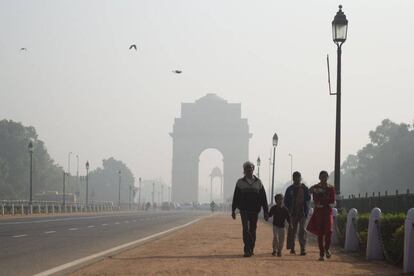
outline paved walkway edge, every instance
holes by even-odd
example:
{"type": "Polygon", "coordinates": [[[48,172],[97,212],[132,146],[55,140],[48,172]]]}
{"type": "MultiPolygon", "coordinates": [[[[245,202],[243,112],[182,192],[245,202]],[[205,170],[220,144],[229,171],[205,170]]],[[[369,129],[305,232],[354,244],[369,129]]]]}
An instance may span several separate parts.
{"type": "Polygon", "coordinates": [[[124,244],[111,248],[107,250],[96,253],[73,261],[50,269],[33,275],[34,276],[45,276],[52,275],[58,273],[62,273],[70,269],[78,268],[85,265],[90,262],[114,253],[119,252],[140,244],[167,234],[181,229],[189,226],[201,220],[203,218],[198,218],[182,225],[177,226],[161,232],[124,244]]]}

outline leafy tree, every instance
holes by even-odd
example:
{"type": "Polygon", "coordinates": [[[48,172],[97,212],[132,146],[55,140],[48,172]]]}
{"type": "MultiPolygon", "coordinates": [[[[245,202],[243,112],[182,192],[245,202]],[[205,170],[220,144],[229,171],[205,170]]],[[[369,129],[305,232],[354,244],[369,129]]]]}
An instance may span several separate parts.
{"type": "Polygon", "coordinates": [[[341,186],[343,194],[369,193],[369,194],[386,191],[393,192],[396,190],[404,191],[407,189],[413,189],[414,184],[411,172],[412,164],[414,164],[414,131],[409,124],[397,124],[386,118],[375,130],[368,132],[371,142],[365,146],[355,155],[350,155],[343,164],[341,174],[342,184],[341,186]]]}
{"type": "Polygon", "coordinates": [[[89,197],[90,201],[111,201],[117,204],[118,202],[119,177],[121,177],[121,203],[129,203],[130,188],[131,186],[131,199],[133,198],[134,184],[135,180],[133,175],[129,168],[123,162],[112,158],[102,160],[103,168],[98,168],[89,174],[89,186],[90,192],[89,197]]]}

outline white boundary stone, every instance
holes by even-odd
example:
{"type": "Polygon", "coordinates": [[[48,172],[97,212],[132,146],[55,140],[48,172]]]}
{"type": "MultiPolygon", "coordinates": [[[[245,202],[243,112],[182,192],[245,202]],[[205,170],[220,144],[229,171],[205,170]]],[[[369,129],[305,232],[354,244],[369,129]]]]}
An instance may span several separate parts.
{"type": "Polygon", "coordinates": [[[414,208],[411,208],[407,213],[406,219],[405,222],[405,232],[404,253],[404,263],[403,267],[404,273],[414,272],[414,218],[414,208]]]}
{"type": "Polygon", "coordinates": [[[366,259],[369,260],[383,260],[384,258],[382,247],[380,242],[381,236],[380,230],[379,232],[378,229],[378,225],[380,224],[381,216],[382,213],[380,209],[376,207],[376,208],[372,209],[369,220],[367,242],[366,259]]]}
{"type": "Polygon", "coordinates": [[[353,208],[349,210],[347,217],[346,235],[345,242],[345,246],[344,248],[346,252],[354,252],[359,250],[359,243],[357,235],[357,230],[354,225],[356,225],[357,221],[358,213],[357,209],[353,208]],[[355,223],[353,221],[354,219],[355,223]]]}

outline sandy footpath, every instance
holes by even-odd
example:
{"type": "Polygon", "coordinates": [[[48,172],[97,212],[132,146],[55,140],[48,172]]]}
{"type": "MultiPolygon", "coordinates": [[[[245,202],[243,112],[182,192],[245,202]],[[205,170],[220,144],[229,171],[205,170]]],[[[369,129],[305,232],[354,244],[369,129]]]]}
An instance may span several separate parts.
{"type": "Polygon", "coordinates": [[[229,216],[217,215],[206,218],[195,224],[166,236],[121,253],[108,257],[103,260],[76,271],[71,275],[270,275],[396,275],[401,274],[401,270],[383,262],[367,262],[360,258],[342,253],[337,250],[333,250],[333,256],[330,260],[323,262],[317,261],[319,255],[315,242],[309,242],[308,256],[291,256],[286,249],[281,258],[271,256],[272,229],[270,225],[259,221],[257,236],[257,244],[254,257],[248,258],[243,258],[240,216],[235,222],[229,216]]]}

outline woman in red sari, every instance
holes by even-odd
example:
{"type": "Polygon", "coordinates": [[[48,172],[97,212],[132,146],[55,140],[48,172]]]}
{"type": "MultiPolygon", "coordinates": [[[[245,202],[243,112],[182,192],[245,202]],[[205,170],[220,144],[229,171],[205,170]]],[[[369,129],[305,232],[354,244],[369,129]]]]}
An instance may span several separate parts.
{"type": "Polygon", "coordinates": [[[323,261],[325,257],[329,259],[331,257],[330,248],[331,238],[332,234],[333,218],[332,207],[334,206],[336,198],[335,197],[335,188],[327,183],[329,176],[326,171],[321,171],[319,175],[320,183],[315,185],[310,188],[310,193],[312,194],[314,203],[314,211],[307,227],[307,231],[308,231],[314,234],[318,237],[318,241],[320,253],[319,261],[323,261]]]}

